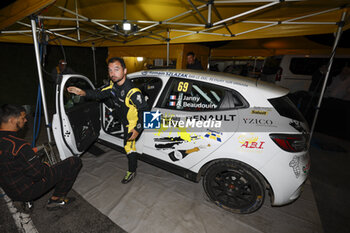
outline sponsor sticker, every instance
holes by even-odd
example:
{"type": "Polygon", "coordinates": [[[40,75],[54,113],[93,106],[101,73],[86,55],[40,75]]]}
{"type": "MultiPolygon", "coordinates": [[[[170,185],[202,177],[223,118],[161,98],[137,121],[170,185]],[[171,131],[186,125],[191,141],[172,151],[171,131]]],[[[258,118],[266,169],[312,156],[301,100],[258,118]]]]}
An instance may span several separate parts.
{"type": "Polygon", "coordinates": [[[248,125],[260,126],[271,127],[277,127],[272,120],[268,119],[249,118],[243,118],[243,122],[248,125]]]}
{"type": "Polygon", "coordinates": [[[220,135],[221,134],[219,134],[212,132],[207,132],[204,137],[207,138],[220,142],[222,142],[220,135]]]}
{"type": "Polygon", "coordinates": [[[264,115],[268,115],[268,112],[267,111],[257,110],[252,110],[251,113],[252,114],[264,115]]]}
{"type": "Polygon", "coordinates": [[[263,141],[259,140],[259,137],[254,135],[253,133],[249,134],[243,134],[238,137],[238,140],[241,145],[240,148],[244,150],[249,150],[260,151],[264,149],[264,147],[265,141],[263,141]]]}

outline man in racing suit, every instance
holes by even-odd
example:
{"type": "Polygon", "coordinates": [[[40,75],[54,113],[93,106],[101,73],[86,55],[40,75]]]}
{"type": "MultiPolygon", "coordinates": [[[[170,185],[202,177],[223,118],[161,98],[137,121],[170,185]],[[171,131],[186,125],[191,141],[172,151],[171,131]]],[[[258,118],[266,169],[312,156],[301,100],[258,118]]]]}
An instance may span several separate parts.
{"type": "Polygon", "coordinates": [[[147,104],[144,97],[139,89],[134,87],[130,80],[126,79],[127,70],[123,58],[114,57],[114,58],[109,59],[108,64],[109,75],[111,80],[109,85],[102,86],[102,87],[95,90],[82,90],[76,87],[68,87],[68,92],[76,94],[76,95],[85,96],[90,99],[102,100],[108,98],[112,99],[116,109],[117,114],[119,115],[124,129],[124,147],[128,160],[128,170],[125,176],[121,182],[125,184],[131,181],[136,176],[137,160],[137,156],[135,144],[136,139],[143,129],[143,113],[147,108],[147,104]]]}

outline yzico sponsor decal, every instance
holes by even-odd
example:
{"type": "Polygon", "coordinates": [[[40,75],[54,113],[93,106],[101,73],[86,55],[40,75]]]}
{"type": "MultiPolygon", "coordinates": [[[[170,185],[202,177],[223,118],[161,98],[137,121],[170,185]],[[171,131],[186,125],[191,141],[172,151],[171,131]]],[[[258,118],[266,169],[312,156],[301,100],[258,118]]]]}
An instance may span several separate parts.
{"type": "Polygon", "coordinates": [[[264,119],[250,118],[243,118],[243,120],[245,124],[258,125],[265,126],[269,126],[273,125],[273,121],[268,119],[264,119]]]}

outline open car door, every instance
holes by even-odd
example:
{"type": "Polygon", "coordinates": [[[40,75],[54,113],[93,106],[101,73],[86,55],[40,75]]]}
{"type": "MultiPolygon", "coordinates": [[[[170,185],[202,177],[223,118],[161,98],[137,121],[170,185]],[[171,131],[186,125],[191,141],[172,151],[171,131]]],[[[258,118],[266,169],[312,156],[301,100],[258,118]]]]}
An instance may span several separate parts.
{"type": "Polygon", "coordinates": [[[61,84],[56,86],[56,112],[53,117],[52,126],[54,136],[61,160],[73,156],[78,156],[88,149],[89,146],[98,138],[101,126],[100,125],[100,112],[99,103],[93,100],[89,100],[85,98],[68,92],[66,87],[75,86],[84,90],[88,90],[95,89],[93,85],[89,79],[81,75],[63,75],[61,84]]]}

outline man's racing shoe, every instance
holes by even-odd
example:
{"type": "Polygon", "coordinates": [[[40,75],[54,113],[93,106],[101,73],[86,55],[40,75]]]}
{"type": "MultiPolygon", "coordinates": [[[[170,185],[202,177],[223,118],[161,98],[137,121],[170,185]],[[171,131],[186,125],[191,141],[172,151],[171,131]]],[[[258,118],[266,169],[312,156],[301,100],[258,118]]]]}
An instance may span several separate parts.
{"type": "Polygon", "coordinates": [[[121,183],[125,184],[129,182],[136,176],[136,172],[130,172],[128,170],[125,176],[121,182],[121,183]]]}
{"type": "Polygon", "coordinates": [[[47,210],[56,210],[64,207],[69,204],[75,200],[75,197],[63,197],[56,200],[54,200],[51,198],[49,199],[47,204],[46,206],[47,210]]]}

